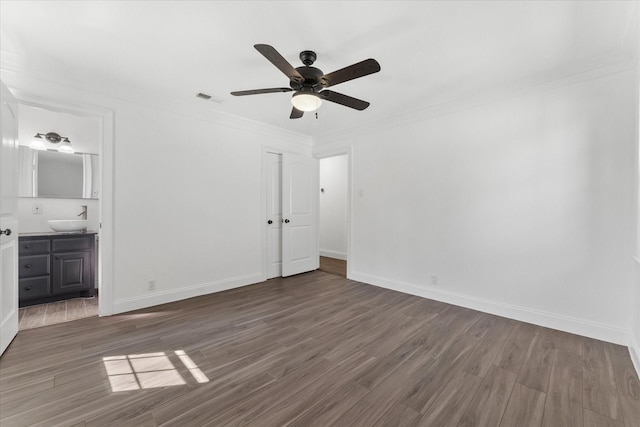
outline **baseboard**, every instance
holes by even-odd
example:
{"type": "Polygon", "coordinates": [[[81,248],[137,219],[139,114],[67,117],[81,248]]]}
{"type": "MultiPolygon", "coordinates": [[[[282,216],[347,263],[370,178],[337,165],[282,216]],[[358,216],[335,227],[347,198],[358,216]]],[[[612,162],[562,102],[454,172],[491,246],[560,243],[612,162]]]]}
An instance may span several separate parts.
{"type": "Polygon", "coordinates": [[[319,249],[319,255],[325,257],[333,258],[347,261],[347,257],[346,253],[328,250],[319,249]]]}
{"type": "Polygon", "coordinates": [[[237,277],[209,283],[195,285],[183,288],[160,292],[156,292],[141,296],[114,301],[113,306],[113,314],[122,313],[177,301],[198,296],[219,292],[252,284],[258,283],[263,281],[260,273],[250,275],[237,277]]]}
{"type": "MultiPolygon", "coordinates": [[[[591,321],[557,314],[515,305],[506,304],[491,300],[463,294],[445,291],[431,286],[423,286],[384,278],[357,272],[351,271],[350,279],[380,287],[468,308],[491,314],[588,337],[621,345],[628,346],[630,339],[630,331],[591,321]]],[[[638,362],[637,356],[634,363],[638,362]]]]}

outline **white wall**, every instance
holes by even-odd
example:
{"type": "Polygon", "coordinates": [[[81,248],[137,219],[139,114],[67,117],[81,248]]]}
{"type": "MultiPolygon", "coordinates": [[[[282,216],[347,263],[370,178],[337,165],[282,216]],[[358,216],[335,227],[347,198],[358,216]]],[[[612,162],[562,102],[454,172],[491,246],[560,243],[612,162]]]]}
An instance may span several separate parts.
{"type": "Polygon", "coordinates": [[[99,229],[98,199],[68,199],[46,198],[26,198],[22,197],[18,199],[18,209],[20,233],[41,232],[50,232],[54,231],[47,225],[47,220],[66,219],[79,219],[78,215],[82,210],[81,206],[86,204],[88,212],[88,229],[97,232],[99,229]],[[38,204],[42,207],[40,215],[33,213],[34,204],[38,204]]]}
{"type": "Polygon", "coordinates": [[[319,160],[320,188],[325,190],[319,194],[319,208],[320,212],[319,223],[319,239],[320,255],[345,260],[347,256],[347,207],[348,173],[348,155],[340,155],[319,160]]]}
{"type": "MultiPolygon", "coordinates": [[[[233,127],[161,109],[119,102],[115,107],[117,119],[115,133],[116,145],[115,172],[115,311],[124,311],[143,304],[148,305],[165,299],[169,300],[257,282],[262,279],[262,227],[264,216],[261,204],[261,158],[263,145],[278,146],[297,138],[272,130],[256,131],[249,122],[243,127],[233,127]],[[150,280],[155,280],[157,299],[146,289],[150,280]]],[[[300,137],[296,148],[310,150],[310,145],[300,137]]]]}
{"type": "Polygon", "coordinates": [[[83,90],[57,86],[19,74],[5,72],[2,77],[9,87],[18,93],[36,94],[40,97],[74,105],[96,105],[114,111],[114,175],[113,210],[114,239],[113,279],[114,313],[121,312],[262,281],[262,250],[261,159],[263,146],[277,147],[287,151],[311,154],[311,140],[305,137],[237,118],[216,113],[212,104],[195,99],[192,106],[176,105],[159,97],[150,97],[140,103],[83,90]],[[154,280],[155,290],[149,290],[149,283],[154,280]]]}
{"type": "Polygon", "coordinates": [[[430,118],[417,114],[399,125],[389,124],[317,141],[321,145],[353,145],[353,200],[351,269],[353,279],[615,342],[627,343],[634,307],[632,290],[635,237],[635,180],[636,176],[634,94],[636,69],[550,89],[430,118]]]}
{"type": "MultiPolygon", "coordinates": [[[[638,167],[636,174],[636,190],[637,194],[636,207],[636,244],[634,278],[634,291],[631,298],[634,302],[634,314],[632,318],[630,346],[631,357],[635,365],[636,371],[640,373],[640,72],[636,77],[636,86],[633,92],[636,94],[635,107],[635,114],[636,122],[635,126],[636,134],[636,159],[638,167]]],[[[640,70],[640,59],[639,57],[638,69],[640,70]]],[[[640,15],[638,19],[640,22],[640,15]]]]}

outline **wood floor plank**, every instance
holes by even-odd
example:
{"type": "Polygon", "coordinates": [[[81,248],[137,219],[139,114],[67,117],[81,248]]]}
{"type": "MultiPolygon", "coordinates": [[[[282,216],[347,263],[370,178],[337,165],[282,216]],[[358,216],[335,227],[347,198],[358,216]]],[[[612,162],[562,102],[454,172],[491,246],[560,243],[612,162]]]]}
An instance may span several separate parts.
{"type": "Polygon", "coordinates": [[[342,277],[346,277],[346,261],[330,257],[320,256],[319,268],[320,270],[328,273],[337,275],[342,277]]]}
{"type": "Polygon", "coordinates": [[[640,381],[631,360],[628,348],[617,345],[610,344],[608,345],[612,361],[614,374],[615,378],[625,427],[632,427],[640,425],[640,381]]]}
{"type": "Polygon", "coordinates": [[[506,339],[503,345],[496,355],[494,360],[494,364],[499,367],[511,371],[518,374],[524,361],[530,346],[536,335],[537,328],[531,324],[523,323],[517,323],[508,334],[506,339]]]}
{"type": "Polygon", "coordinates": [[[417,411],[423,413],[433,404],[440,393],[456,374],[456,373],[465,362],[477,344],[478,339],[474,337],[463,334],[461,334],[453,345],[442,356],[430,363],[420,360],[419,357],[425,357],[419,351],[410,359],[419,361],[414,367],[408,366],[412,369],[405,375],[410,378],[412,387],[403,395],[402,402],[417,411]]]}
{"type": "Polygon", "coordinates": [[[547,394],[541,392],[516,383],[513,389],[499,427],[511,427],[515,426],[522,427],[541,427],[546,395],[547,394]]]}
{"type": "Polygon", "coordinates": [[[369,427],[375,424],[399,399],[406,387],[406,381],[403,381],[403,377],[390,376],[359,400],[331,425],[337,427],[342,426],[361,427],[369,427]]]}
{"type": "Polygon", "coordinates": [[[516,374],[512,372],[492,366],[480,385],[469,406],[463,416],[459,424],[460,427],[491,426],[498,426],[503,415],[516,380],[516,374]]]}
{"type": "Polygon", "coordinates": [[[624,427],[623,423],[619,421],[613,420],[605,416],[592,411],[584,407],[583,417],[584,423],[584,427],[624,427]]]}
{"type": "MultiPolygon", "coordinates": [[[[599,424],[629,427],[640,426],[640,383],[626,348],[610,344],[591,348],[584,338],[348,280],[337,275],[317,271],[107,317],[96,316],[20,331],[0,360],[0,426],[40,426],[149,425],[182,426],[271,425],[312,426],[481,425],[522,426],[563,425],[599,424]],[[613,401],[617,401],[618,420],[605,416],[613,401]],[[582,408],[582,393],[590,395],[582,408]]],[[[21,325],[43,323],[43,307],[33,306],[24,310],[21,325]],[[28,310],[37,315],[29,320],[28,310]]],[[[83,300],[86,307],[97,307],[97,298],[83,300]]],[[[75,310],[67,303],[67,318],[75,310]]]]}
{"type": "Polygon", "coordinates": [[[359,383],[368,389],[372,389],[390,375],[398,368],[409,358],[416,352],[420,350],[424,340],[421,333],[416,333],[416,336],[399,346],[389,353],[381,355],[370,367],[362,372],[354,379],[359,383]]]}
{"type": "Polygon", "coordinates": [[[389,426],[400,427],[413,427],[418,426],[423,415],[400,403],[396,404],[383,415],[373,427],[385,427],[389,426]]]}
{"type": "Polygon", "coordinates": [[[533,388],[543,392],[547,391],[551,372],[555,346],[553,341],[552,332],[553,331],[539,327],[537,332],[530,344],[525,359],[524,364],[520,370],[517,382],[530,388],[533,388]]]}
{"type": "Polygon", "coordinates": [[[616,382],[610,355],[606,343],[592,339],[584,339],[583,389],[584,397],[584,407],[614,420],[620,420],[622,416],[619,402],[616,382]]]}
{"type": "Polygon", "coordinates": [[[316,402],[289,424],[289,427],[322,427],[332,425],[344,413],[353,406],[366,395],[370,390],[356,383],[352,383],[348,382],[329,393],[321,399],[316,402]]]}
{"type": "Polygon", "coordinates": [[[420,425],[425,426],[437,426],[442,427],[457,426],[478,388],[481,382],[480,378],[462,371],[456,371],[452,377],[451,381],[446,385],[430,407],[425,412],[423,417],[420,421],[420,425]]]}
{"type": "Polygon", "coordinates": [[[251,427],[258,427],[274,425],[287,425],[292,422],[314,404],[328,395],[333,394],[342,388],[343,385],[351,383],[351,378],[361,369],[372,362],[372,358],[363,353],[359,353],[351,357],[345,363],[335,367],[332,371],[331,380],[327,379],[328,375],[324,378],[316,382],[313,387],[308,387],[296,393],[295,401],[284,400],[279,404],[272,407],[266,412],[252,421],[247,425],[251,427]]]}
{"type": "Polygon", "coordinates": [[[583,411],[582,402],[583,398],[582,369],[582,365],[580,357],[574,354],[557,350],[553,350],[554,354],[552,371],[549,382],[549,388],[545,405],[543,419],[543,427],[550,427],[564,426],[568,427],[583,427],[583,411]]]}

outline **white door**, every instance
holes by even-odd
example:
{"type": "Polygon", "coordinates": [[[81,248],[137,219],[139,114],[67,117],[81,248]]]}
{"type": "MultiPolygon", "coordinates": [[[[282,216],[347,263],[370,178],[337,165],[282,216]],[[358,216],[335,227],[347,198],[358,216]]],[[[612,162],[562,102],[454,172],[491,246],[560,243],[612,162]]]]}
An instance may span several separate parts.
{"type": "Polygon", "coordinates": [[[0,151],[0,233],[0,304],[0,355],[4,352],[18,332],[18,236],[17,201],[17,163],[18,158],[17,135],[17,102],[5,85],[0,82],[0,136],[1,140],[0,151]]]}
{"type": "Polygon", "coordinates": [[[266,158],[266,180],[267,189],[266,193],[267,217],[267,279],[282,276],[282,238],[281,234],[282,230],[281,222],[282,218],[282,155],[275,153],[267,153],[266,158]]]}
{"type": "Polygon", "coordinates": [[[284,153],[282,159],[282,277],[318,269],[317,218],[318,182],[318,163],[317,159],[296,154],[284,153]]]}

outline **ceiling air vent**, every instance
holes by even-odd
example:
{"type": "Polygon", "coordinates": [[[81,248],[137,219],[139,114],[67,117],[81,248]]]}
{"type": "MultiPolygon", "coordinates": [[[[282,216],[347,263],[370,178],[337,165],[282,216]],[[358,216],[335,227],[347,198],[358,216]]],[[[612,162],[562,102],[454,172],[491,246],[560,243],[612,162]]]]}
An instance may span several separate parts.
{"type": "Polygon", "coordinates": [[[211,95],[204,93],[201,92],[196,94],[196,97],[201,99],[211,101],[219,104],[222,103],[222,100],[214,97],[211,95]]]}

